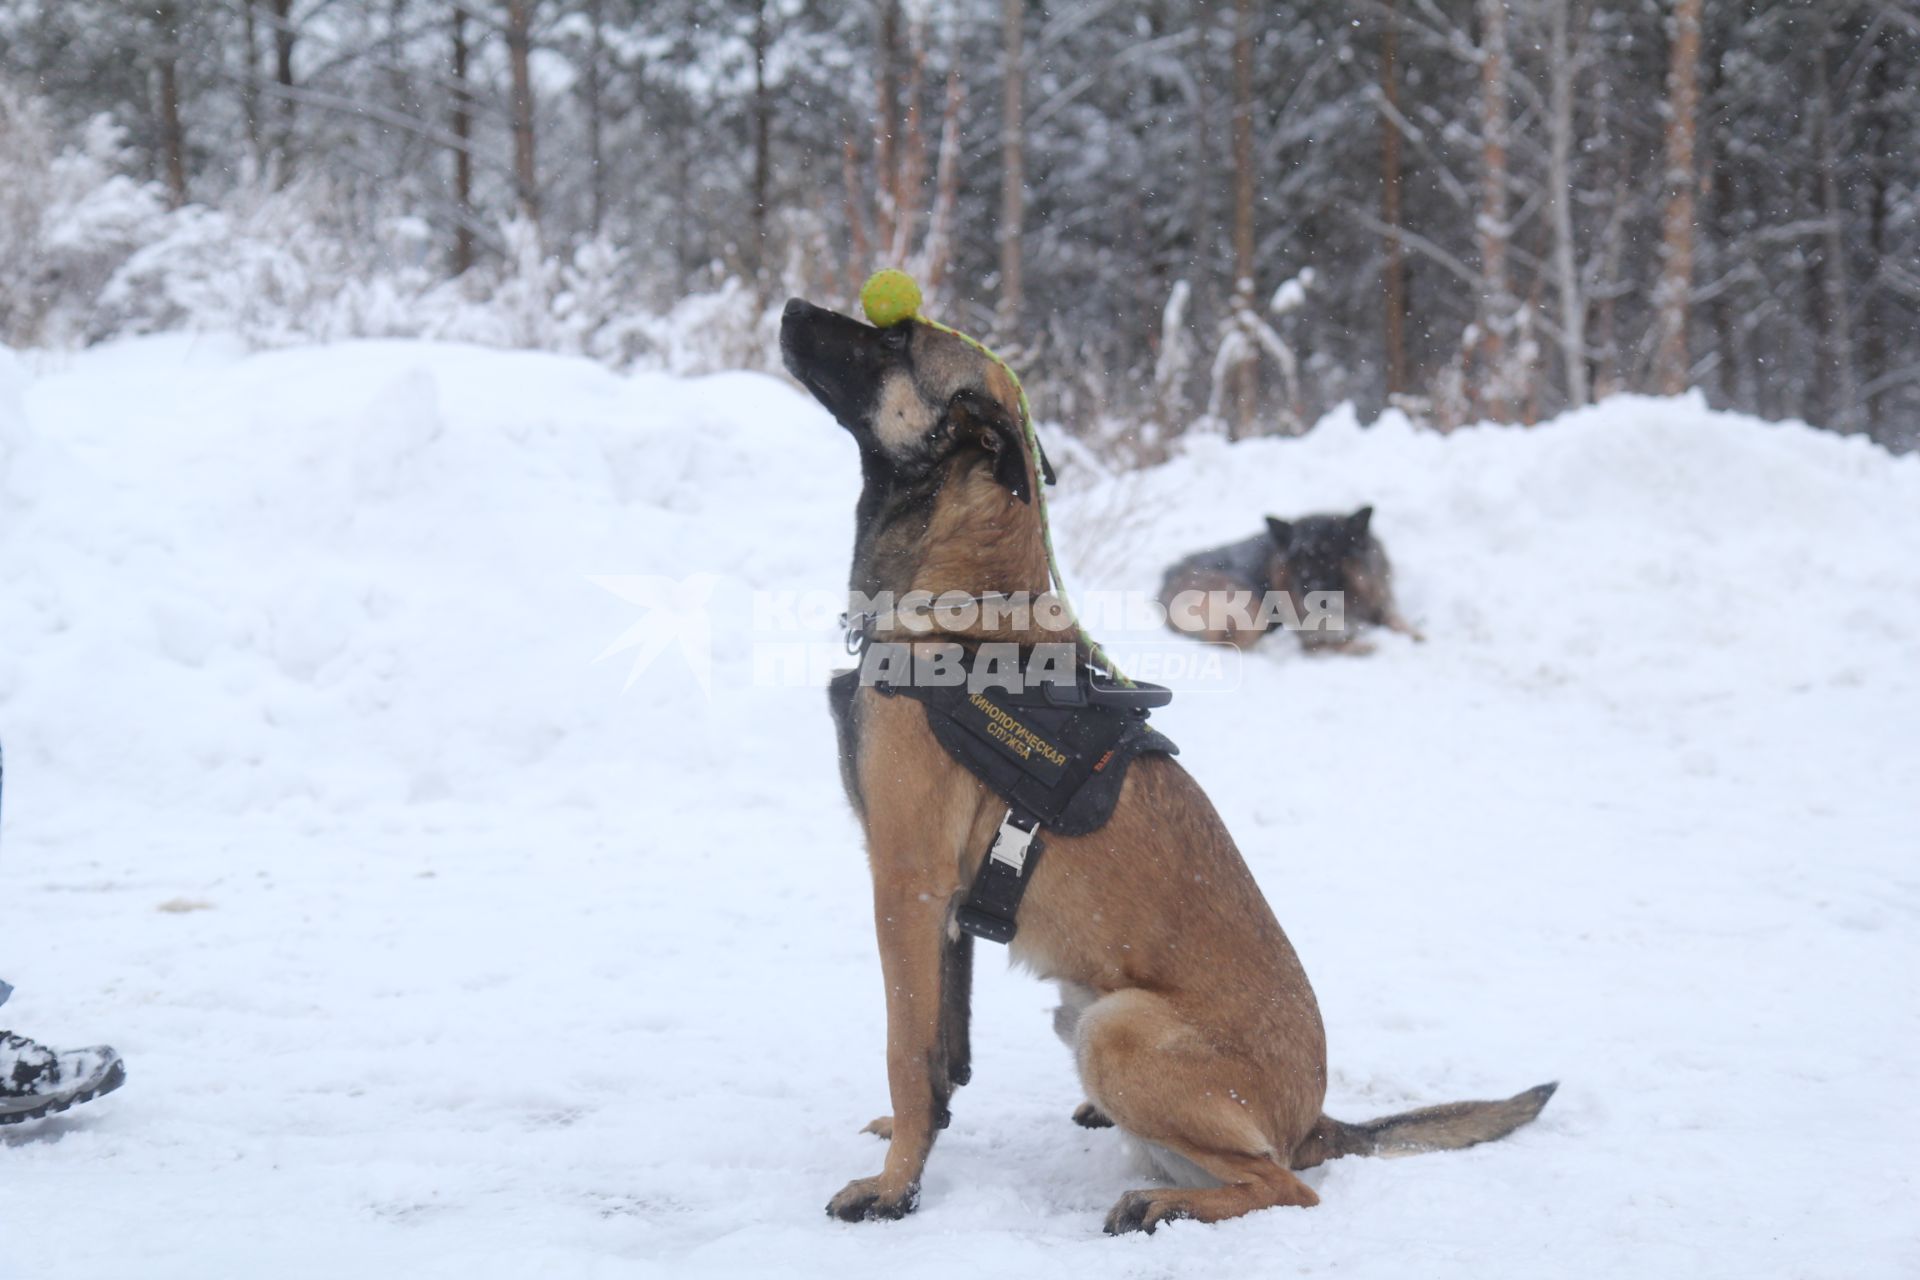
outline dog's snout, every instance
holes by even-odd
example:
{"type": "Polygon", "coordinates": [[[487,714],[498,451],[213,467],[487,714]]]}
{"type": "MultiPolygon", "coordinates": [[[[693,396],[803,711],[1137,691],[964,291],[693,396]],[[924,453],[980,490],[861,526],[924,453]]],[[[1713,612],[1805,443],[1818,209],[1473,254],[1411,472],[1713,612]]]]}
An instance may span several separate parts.
{"type": "Polygon", "coordinates": [[[782,314],[782,330],[787,331],[797,328],[830,325],[834,321],[843,321],[848,324],[857,324],[826,308],[814,304],[800,297],[792,297],[785,304],[782,314]]]}
{"type": "Polygon", "coordinates": [[[817,344],[817,337],[824,318],[833,314],[798,297],[788,299],[783,309],[780,333],[781,347],[791,369],[795,358],[804,351],[810,353],[817,344]]]}
{"type": "Polygon", "coordinates": [[[799,297],[789,298],[784,307],[779,332],[779,342],[784,362],[789,370],[804,382],[808,381],[808,365],[813,362],[815,344],[810,341],[811,333],[818,326],[813,320],[821,310],[799,297]]]}
{"type": "Polygon", "coordinates": [[[867,415],[887,366],[888,352],[879,341],[879,331],[856,320],[796,297],[785,302],[780,330],[780,347],[785,367],[846,428],[858,433],[866,429],[867,415]]]}

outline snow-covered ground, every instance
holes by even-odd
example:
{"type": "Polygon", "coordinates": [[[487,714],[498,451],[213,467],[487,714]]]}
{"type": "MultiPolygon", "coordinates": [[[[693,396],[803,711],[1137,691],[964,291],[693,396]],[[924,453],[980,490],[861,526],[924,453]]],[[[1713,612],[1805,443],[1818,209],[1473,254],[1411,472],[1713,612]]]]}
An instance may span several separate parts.
{"type": "Polygon", "coordinates": [[[1892,1276],[1920,1274],[1914,1152],[1920,1145],[1920,465],[1835,436],[1711,414],[1696,403],[1625,399],[1535,430],[1479,428],[1447,438],[1335,420],[1301,441],[1197,445],[1170,465],[1123,478],[1072,468],[1054,501],[1072,586],[1151,589],[1174,553],[1257,530],[1259,517],[1372,503],[1424,646],[1389,637],[1372,658],[1307,660],[1281,640],[1253,653],[1234,692],[1190,692],[1159,718],[1232,826],[1317,984],[1333,1050],[1332,1113],[1350,1118],[1562,1080],[1542,1121],[1505,1142],[1458,1154],[1338,1163],[1308,1175],[1324,1205],[1110,1241],[1098,1229],[1110,1202],[1139,1181],[1115,1135],[1073,1127],[1076,1082],[1046,1020],[1052,992],[984,956],[976,1000],[976,1072],[931,1160],[920,1213],[899,1224],[840,1225],[821,1206],[882,1153],[858,1127],[885,1109],[881,992],[856,829],[841,799],[820,691],[753,684],[749,592],[839,587],[857,483],[853,446],[799,393],[763,376],[621,378],[581,361],[421,343],[365,343],[247,356],[218,339],[160,338],[60,356],[0,354],[0,730],[7,752],[0,972],[20,988],[0,1022],[54,1043],[112,1039],[131,1066],[124,1091],[49,1123],[0,1134],[0,1274],[25,1277],[930,1275],[1892,1276]],[[595,661],[644,615],[648,575],[713,604],[709,690],[672,646],[628,688],[633,650],[595,661]]]}

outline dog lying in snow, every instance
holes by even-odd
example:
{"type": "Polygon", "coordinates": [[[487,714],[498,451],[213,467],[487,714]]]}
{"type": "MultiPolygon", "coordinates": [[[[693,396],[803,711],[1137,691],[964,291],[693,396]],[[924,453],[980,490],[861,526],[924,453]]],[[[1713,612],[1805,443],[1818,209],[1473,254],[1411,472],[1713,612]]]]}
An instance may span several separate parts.
{"type": "MultiPolygon", "coordinates": [[[[1117,1125],[1155,1150],[1178,1183],[1125,1193],[1105,1219],[1108,1232],[1147,1231],[1172,1218],[1218,1221],[1267,1207],[1318,1203],[1297,1172],[1336,1156],[1455,1149],[1498,1138],[1535,1118],[1555,1088],[1545,1084],[1503,1101],[1454,1103],[1354,1125],[1323,1114],[1327,1075],[1323,1022],[1303,967],[1206,794],[1170,755],[1148,754],[1131,764],[1110,819],[1090,836],[1046,834],[1010,948],[1015,961],[1062,986],[1057,1028],[1072,1049],[1089,1102],[1076,1117],[1083,1123],[1117,1125]]],[[[794,299],[786,306],[780,338],[786,366],[855,439],[863,472],[849,585],[858,593],[1044,593],[1049,584],[1041,521],[1032,498],[1043,477],[1025,438],[1019,392],[1002,367],[957,336],[911,318],[882,330],[794,299]]],[[[831,1199],[828,1212],[847,1221],[900,1217],[915,1208],[923,1169],[956,1087],[968,1080],[971,937],[956,928],[956,907],[1001,824],[1008,805],[938,744],[923,706],[863,685],[848,671],[830,686],[846,790],[866,832],[887,1011],[890,1117],[869,1126],[889,1141],[882,1171],[853,1181],[831,1199]]],[[[936,620],[938,638],[971,647],[989,640],[1031,644],[1044,634],[1003,624],[958,630],[936,620]]]]}
{"type": "Polygon", "coordinates": [[[1242,541],[1194,553],[1168,568],[1159,595],[1171,628],[1204,640],[1250,647],[1279,621],[1312,620],[1316,593],[1338,593],[1343,602],[1341,627],[1304,627],[1296,632],[1308,652],[1370,653],[1372,645],[1358,638],[1363,627],[1377,624],[1419,640],[1424,637],[1401,617],[1392,594],[1391,567],[1381,542],[1371,531],[1372,506],[1365,506],[1350,515],[1312,515],[1293,520],[1268,517],[1265,531],[1242,541]],[[1285,617],[1273,607],[1261,608],[1269,593],[1284,593],[1285,617]]]}

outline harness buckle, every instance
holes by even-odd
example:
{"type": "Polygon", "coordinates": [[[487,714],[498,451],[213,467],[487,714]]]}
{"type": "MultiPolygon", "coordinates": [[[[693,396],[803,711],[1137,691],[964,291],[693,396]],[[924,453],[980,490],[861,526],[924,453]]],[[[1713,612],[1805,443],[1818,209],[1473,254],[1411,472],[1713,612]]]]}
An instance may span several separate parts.
{"type": "Polygon", "coordinates": [[[1016,810],[1009,807],[978,870],[965,901],[957,909],[955,923],[964,933],[1003,945],[1010,943],[1017,931],[1016,919],[1025,886],[1026,869],[1036,854],[1035,841],[1041,821],[1031,813],[1016,817],[1016,810]]]}
{"type": "Polygon", "coordinates": [[[1011,807],[1004,818],[988,851],[989,859],[1007,866],[1017,875],[1023,874],[1029,851],[1038,829],[1038,823],[1024,827],[1019,826],[1011,807]]]}

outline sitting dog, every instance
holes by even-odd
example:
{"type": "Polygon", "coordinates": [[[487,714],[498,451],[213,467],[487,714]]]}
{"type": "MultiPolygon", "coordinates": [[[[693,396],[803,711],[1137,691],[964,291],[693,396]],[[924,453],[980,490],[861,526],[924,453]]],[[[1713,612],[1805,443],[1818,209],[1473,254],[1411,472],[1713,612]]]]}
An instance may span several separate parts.
{"type": "MultiPolygon", "coordinates": [[[[1205,793],[1170,755],[1150,752],[1131,764],[1107,822],[1091,835],[1046,833],[1010,948],[1014,960],[1063,988],[1056,1026],[1072,1049],[1089,1103],[1076,1115],[1086,1125],[1114,1124],[1148,1145],[1181,1184],[1127,1192],[1105,1219],[1108,1232],[1147,1231],[1172,1218],[1220,1221],[1273,1205],[1313,1206],[1319,1197],[1295,1172],[1336,1156],[1460,1148],[1503,1136],[1536,1116],[1554,1089],[1544,1084],[1505,1101],[1450,1104],[1356,1125],[1323,1114],[1327,1075],[1323,1022],[1301,963],[1205,793]]],[[[856,441],[864,483],[857,505],[850,587],[856,593],[1043,593],[1050,585],[1042,522],[1033,500],[1043,476],[1024,434],[1020,394],[1003,368],[959,337],[914,319],[878,329],[796,299],[786,304],[780,336],[785,365],[856,441]]],[[[887,1012],[887,1065],[892,1114],[868,1127],[889,1141],[882,1169],[833,1195],[827,1211],[845,1221],[901,1217],[915,1207],[924,1166],[956,1087],[968,1080],[972,938],[957,927],[957,907],[1003,823],[1008,805],[940,745],[920,702],[872,687],[844,672],[829,686],[846,792],[865,830],[887,1012]]],[[[963,646],[1060,638],[998,618],[963,629],[934,614],[935,635],[963,646]]],[[[883,617],[872,622],[871,638],[926,639],[883,617]]]]}
{"type": "Polygon", "coordinates": [[[1159,597],[1173,629],[1205,640],[1250,647],[1283,618],[1277,609],[1260,607],[1268,592],[1284,592],[1291,604],[1291,618],[1309,623],[1295,633],[1309,652],[1368,653],[1372,645],[1357,638],[1364,625],[1381,625],[1419,640],[1424,638],[1399,615],[1391,590],[1391,567],[1381,542],[1369,530],[1373,508],[1366,505],[1350,515],[1311,515],[1290,521],[1268,516],[1266,531],[1245,540],[1192,554],[1167,569],[1159,597]],[[1338,593],[1343,601],[1342,626],[1314,626],[1313,593],[1338,593]]]}

